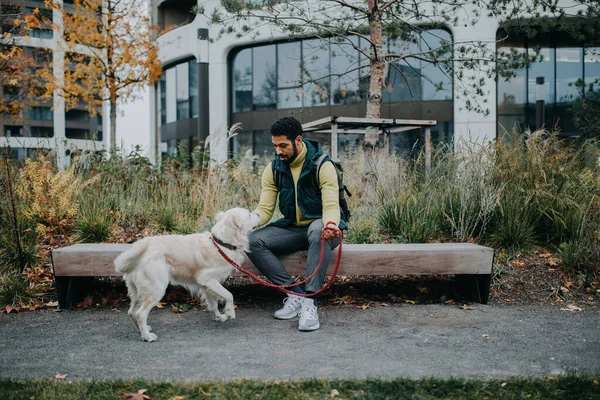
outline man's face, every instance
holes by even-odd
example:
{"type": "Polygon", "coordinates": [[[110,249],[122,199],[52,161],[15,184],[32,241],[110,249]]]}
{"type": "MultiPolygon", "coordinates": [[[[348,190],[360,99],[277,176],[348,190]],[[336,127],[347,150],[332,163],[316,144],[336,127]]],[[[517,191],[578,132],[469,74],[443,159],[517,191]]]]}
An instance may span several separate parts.
{"type": "Polygon", "coordinates": [[[284,134],[280,136],[272,136],[272,141],[274,148],[275,152],[282,162],[288,165],[292,163],[297,157],[302,145],[302,136],[297,136],[294,141],[289,140],[284,134]]]}

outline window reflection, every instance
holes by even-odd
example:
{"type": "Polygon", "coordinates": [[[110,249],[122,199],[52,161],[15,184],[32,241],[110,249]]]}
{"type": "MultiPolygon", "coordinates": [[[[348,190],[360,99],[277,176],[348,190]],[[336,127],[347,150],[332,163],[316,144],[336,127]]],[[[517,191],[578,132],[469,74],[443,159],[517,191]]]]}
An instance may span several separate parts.
{"type": "Polygon", "coordinates": [[[180,120],[198,117],[198,68],[196,60],[192,59],[170,67],[163,71],[159,81],[160,113],[160,124],[162,125],[180,120]]]}
{"type": "Polygon", "coordinates": [[[252,49],[246,49],[239,52],[235,57],[233,65],[232,79],[233,99],[233,108],[234,112],[239,112],[250,111],[252,108],[252,49]]]}
{"type": "Polygon", "coordinates": [[[303,59],[304,64],[303,73],[303,80],[309,82],[304,84],[304,106],[311,107],[325,105],[329,103],[330,84],[329,69],[329,46],[328,39],[313,39],[302,41],[303,59]]]}
{"type": "Polygon", "coordinates": [[[276,109],[276,97],[277,81],[276,70],[275,49],[274,45],[254,47],[252,60],[253,68],[253,103],[256,110],[276,109]]]}
{"type": "Polygon", "coordinates": [[[332,38],[330,43],[331,59],[331,104],[352,104],[360,101],[359,88],[359,61],[355,47],[358,46],[358,37],[354,36],[347,38],[332,38]]]}

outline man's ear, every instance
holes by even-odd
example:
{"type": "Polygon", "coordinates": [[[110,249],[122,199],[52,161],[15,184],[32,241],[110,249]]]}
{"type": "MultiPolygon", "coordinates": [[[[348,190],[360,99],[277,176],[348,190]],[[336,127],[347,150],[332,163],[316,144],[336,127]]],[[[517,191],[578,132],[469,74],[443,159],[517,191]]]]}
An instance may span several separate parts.
{"type": "Polygon", "coordinates": [[[218,211],[215,216],[215,222],[218,222],[224,217],[225,213],[220,211],[218,211]]]}
{"type": "Polygon", "coordinates": [[[296,144],[296,145],[300,146],[302,142],[303,138],[303,136],[302,135],[298,135],[295,140],[296,144]]]}

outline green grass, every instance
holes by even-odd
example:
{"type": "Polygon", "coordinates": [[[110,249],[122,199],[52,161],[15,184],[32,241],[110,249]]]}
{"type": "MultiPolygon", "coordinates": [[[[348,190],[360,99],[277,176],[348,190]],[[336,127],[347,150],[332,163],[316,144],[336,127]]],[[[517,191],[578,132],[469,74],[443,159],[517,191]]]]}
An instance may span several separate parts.
{"type": "Polygon", "coordinates": [[[135,393],[142,389],[146,390],[145,394],[153,399],[173,399],[179,396],[185,399],[332,399],[479,399],[600,399],[599,377],[567,376],[554,379],[511,379],[503,380],[427,379],[416,380],[406,379],[329,380],[277,381],[268,382],[248,380],[230,382],[180,383],[165,381],[131,380],[78,381],[72,382],[45,380],[0,380],[0,398],[7,400],[16,399],[78,399],[119,399],[123,393],[135,393]]]}

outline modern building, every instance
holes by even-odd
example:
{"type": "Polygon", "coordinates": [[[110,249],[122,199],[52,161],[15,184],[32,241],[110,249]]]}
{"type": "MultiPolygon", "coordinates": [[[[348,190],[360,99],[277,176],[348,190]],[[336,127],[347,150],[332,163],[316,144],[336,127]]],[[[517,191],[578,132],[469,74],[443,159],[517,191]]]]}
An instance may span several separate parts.
{"type": "MultiPolygon", "coordinates": [[[[69,164],[75,151],[89,150],[98,151],[108,148],[108,144],[103,134],[103,126],[102,109],[93,117],[83,104],[67,111],[63,99],[57,95],[50,101],[40,101],[35,98],[25,103],[19,118],[15,119],[0,114],[0,148],[9,150],[10,157],[24,159],[36,151],[53,152],[56,156],[57,164],[61,167],[69,164]]],[[[11,32],[14,26],[14,15],[30,14],[37,8],[42,16],[53,23],[57,23],[55,28],[49,23],[38,29],[29,30],[29,37],[15,37],[15,44],[22,46],[26,52],[32,56],[37,63],[37,68],[52,68],[55,79],[60,79],[65,63],[65,46],[59,45],[63,38],[60,27],[61,13],[47,8],[43,0],[2,0],[0,15],[9,16],[1,21],[1,32],[11,32]]],[[[14,95],[8,86],[3,86],[1,95],[9,98],[14,95]]],[[[64,0],[64,8],[73,7],[73,0],[64,0]]]]}
{"type": "MultiPolygon", "coordinates": [[[[348,44],[345,49],[333,38],[305,38],[293,41],[266,28],[257,36],[237,37],[229,34],[217,39],[220,27],[208,25],[206,19],[189,12],[197,1],[151,0],[153,19],[158,25],[175,27],[159,37],[160,56],[165,70],[151,100],[153,138],[171,155],[181,146],[191,149],[210,135],[211,155],[218,160],[225,160],[233,154],[249,148],[257,155],[272,154],[268,128],[278,117],[294,114],[304,123],[328,116],[365,117],[369,70],[355,68],[361,56],[348,44]],[[242,124],[242,131],[230,140],[226,138],[227,128],[238,122],[242,124]],[[324,76],[328,77],[296,87],[308,77],[324,76]]],[[[542,61],[517,72],[515,77],[507,81],[479,75],[477,71],[463,70],[461,79],[447,72],[440,66],[417,60],[396,63],[396,68],[390,69],[382,106],[382,118],[437,120],[431,132],[434,145],[443,142],[454,148],[463,140],[484,142],[495,139],[503,130],[536,128],[536,104],[542,99],[545,127],[558,126],[564,135],[578,135],[569,110],[578,94],[573,84],[578,79],[596,79],[600,74],[600,66],[591,49],[572,39],[547,34],[538,40],[510,35],[506,41],[504,29],[496,19],[484,16],[474,20],[461,16],[458,24],[438,24],[433,28],[422,27],[425,31],[420,43],[407,43],[400,40],[385,40],[389,52],[412,46],[411,51],[435,47],[446,41],[454,43],[456,52],[460,43],[482,42],[491,53],[508,49],[525,52],[541,46],[542,61]],[[477,83],[480,95],[477,100],[488,112],[471,111],[472,99],[461,94],[469,81],[477,83]]],[[[418,130],[395,135],[391,143],[398,154],[410,154],[415,143],[423,143],[423,133],[418,130]]],[[[360,139],[358,135],[340,134],[338,148],[355,145],[360,139]]],[[[220,1],[198,1],[207,11],[220,5],[220,1]]],[[[356,37],[352,41],[362,49],[366,46],[362,38],[356,37]]]]}

